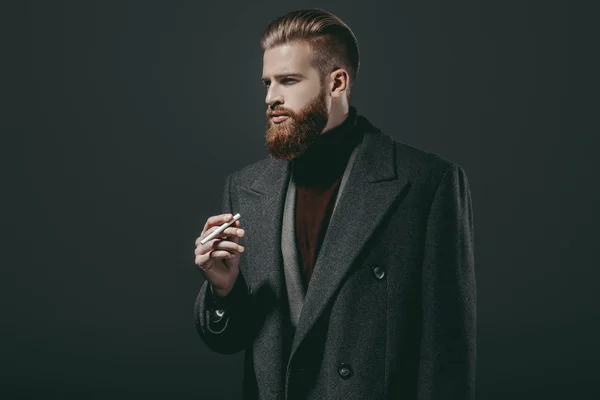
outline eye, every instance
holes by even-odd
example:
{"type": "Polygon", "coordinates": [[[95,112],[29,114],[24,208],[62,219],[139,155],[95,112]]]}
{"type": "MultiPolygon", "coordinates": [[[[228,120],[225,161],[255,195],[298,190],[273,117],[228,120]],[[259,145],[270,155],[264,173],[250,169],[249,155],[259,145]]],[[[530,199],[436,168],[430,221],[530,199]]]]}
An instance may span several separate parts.
{"type": "Polygon", "coordinates": [[[265,87],[268,87],[270,85],[270,81],[264,81],[262,82],[265,87]]]}
{"type": "Polygon", "coordinates": [[[280,81],[284,84],[287,84],[291,83],[296,82],[296,80],[292,78],[285,78],[280,81]]]}

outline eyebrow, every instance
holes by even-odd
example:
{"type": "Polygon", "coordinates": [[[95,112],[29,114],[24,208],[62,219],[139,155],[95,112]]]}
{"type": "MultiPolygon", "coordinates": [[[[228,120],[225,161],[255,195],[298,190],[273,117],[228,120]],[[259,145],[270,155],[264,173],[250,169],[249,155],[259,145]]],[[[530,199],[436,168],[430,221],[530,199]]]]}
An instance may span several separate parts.
{"type": "MultiPolygon", "coordinates": [[[[304,78],[305,78],[305,76],[301,74],[295,73],[283,73],[281,74],[277,74],[275,75],[275,79],[281,79],[285,77],[304,78]]],[[[260,81],[264,82],[270,79],[266,77],[262,77],[260,81]]]]}

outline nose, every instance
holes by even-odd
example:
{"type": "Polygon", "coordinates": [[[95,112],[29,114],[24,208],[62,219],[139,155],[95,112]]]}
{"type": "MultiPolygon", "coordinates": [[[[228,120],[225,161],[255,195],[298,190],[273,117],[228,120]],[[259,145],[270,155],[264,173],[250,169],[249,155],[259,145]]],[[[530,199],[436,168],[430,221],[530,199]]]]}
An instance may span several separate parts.
{"type": "Polygon", "coordinates": [[[265,99],[265,103],[269,106],[271,107],[277,103],[282,104],[283,102],[283,97],[276,85],[272,85],[268,88],[267,93],[265,99]]]}

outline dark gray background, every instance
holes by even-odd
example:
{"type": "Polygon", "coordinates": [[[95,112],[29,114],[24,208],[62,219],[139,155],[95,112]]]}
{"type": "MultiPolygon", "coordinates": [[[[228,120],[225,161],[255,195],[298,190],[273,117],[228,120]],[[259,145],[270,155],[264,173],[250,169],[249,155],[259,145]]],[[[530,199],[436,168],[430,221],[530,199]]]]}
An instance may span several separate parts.
{"type": "Polygon", "coordinates": [[[323,7],[342,17],[356,33],[363,60],[353,99],[358,111],[395,139],[444,156],[465,168],[471,184],[475,217],[476,269],[478,284],[478,399],[588,399],[598,395],[598,278],[596,207],[598,200],[595,136],[587,112],[597,109],[586,77],[598,45],[586,24],[572,21],[566,2],[373,2],[352,5],[349,1],[236,3],[168,2],[22,2],[2,6],[3,150],[2,224],[4,229],[0,314],[0,397],[5,398],[56,398],[235,399],[241,394],[242,353],[227,357],[209,352],[196,333],[192,316],[192,304],[203,281],[194,264],[194,242],[208,216],[219,213],[225,175],[268,155],[264,143],[264,90],[260,81],[262,68],[261,33],[271,19],[297,8],[323,7]]]}

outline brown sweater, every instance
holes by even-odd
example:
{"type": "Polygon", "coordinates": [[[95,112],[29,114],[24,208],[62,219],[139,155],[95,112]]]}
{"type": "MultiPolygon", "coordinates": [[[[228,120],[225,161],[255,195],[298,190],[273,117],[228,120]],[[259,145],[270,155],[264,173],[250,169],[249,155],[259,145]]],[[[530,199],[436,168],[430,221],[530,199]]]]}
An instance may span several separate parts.
{"type": "Polygon", "coordinates": [[[347,119],[340,125],[322,134],[316,142],[312,144],[302,156],[293,160],[294,181],[296,186],[295,233],[305,287],[307,287],[312,275],[315,263],[329,223],[341,179],[350,155],[355,146],[362,140],[362,133],[356,128],[356,109],[351,105],[347,119]]]}

